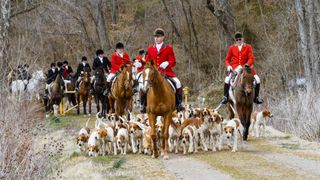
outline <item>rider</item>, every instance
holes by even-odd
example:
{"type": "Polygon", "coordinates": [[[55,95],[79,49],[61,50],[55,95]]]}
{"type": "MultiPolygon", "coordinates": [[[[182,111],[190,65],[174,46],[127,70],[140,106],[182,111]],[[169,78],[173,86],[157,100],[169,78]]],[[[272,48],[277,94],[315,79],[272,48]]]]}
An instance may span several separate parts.
{"type": "MultiPolygon", "coordinates": [[[[100,49],[99,48],[96,52],[96,56],[98,56],[94,59],[92,67],[93,70],[96,70],[100,68],[103,68],[104,71],[107,75],[109,72],[110,67],[111,69],[111,64],[108,58],[104,56],[104,51],[100,49]]],[[[107,87],[104,91],[103,95],[107,94],[107,87]]],[[[94,89],[93,87],[93,83],[91,83],[92,89],[94,89]]]]}
{"type": "MultiPolygon", "coordinates": [[[[244,39],[242,33],[240,32],[236,32],[235,35],[236,44],[231,45],[227,54],[226,59],[227,72],[234,71],[238,73],[242,70],[242,66],[246,65],[250,67],[255,80],[256,85],[255,86],[255,92],[254,103],[259,104],[263,103],[263,102],[259,97],[260,83],[260,79],[259,77],[253,69],[254,57],[252,49],[252,46],[246,43],[244,43],[244,39]]],[[[230,82],[232,74],[233,73],[229,73],[229,75],[225,78],[224,91],[224,96],[220,103],[225,105],[228,101],[229,93],[230,82]]]]}
{"type": "Polygon", "coordinates": [[[22,68],[21,77],[22,75],[22,80],[30,80],[31,79],[31,75],[29,71],[29,65],[28,64],[24,64],[22,68]]]}
{"type": "Polygon", "coordinates": [[[135,80],[134,91],[135,92],[139,91],[137,89],[138,84],[138,80],[140,77],[144,68],[145,58],[145,51],[142,49],[138,51],[139,55],[135,57],[134,62],[133,60],[133,64],[135,69],[135,73],[136,71],[134,82],[135,80]]]}
{"type": "Polygon", "coordinates": [[[50,67],[52,67],[48,70],[47,83],[45,89],[46,93],[50,92],[47,90],[51,89],[49,88],[51,83],[54,81],[58,73],[58,71],[56,67],[56,63],[51,63],[50,67]]]}
{"type": "Polygon", "coordinates": [[[87,57],[85,56],[84,55],[81,59],[81,64],[80,62],[77,68],[77,71],[75,75],[76,83],[76,88],[75,88],[77,92],[79,89],[79,84],[82,77],[82,75],[84,72],[85,71],[91,72],[91,68],[89,64],[87,62],[87,57]]]}
{"type": "Polygon", "coordinates": [[[119,41],[116,45],[116,52],[112,54],[111,59],[111,66],[110,73],[107,78],[107,90],[103,93],[105,94],[109,92],[111,87],[111,83],[113,79],[120,70],[121,66],[122,65],[127,64],[131,65],[131,63],[130,58],[128,54],[124,52],[124,45],[120,42],[119,41]]]}
{"type": "Polygon", "coordinates": [[[104,55],[104,51],[100,49],[99,48],[96,52],[96,56],[98,56],[94,59],[92,67],[93,70],[97,70],[98,68],[102,68],[104,69],[105,73],[109,73],[109,68],[110,70],[111,66],[109,59],[104,55]]]}
{"type": "MultiPolygon", "coordinates": [[[[184,110],[184,108],[181,103],[182,103],[182,88],[180,80],[177,78],[172,68],[176,65],[176,61],[174,53],[172,46],[169,45],[164,42],[165,34],[163,29],[159,28],[157,28],[154,32],[154,38],[155,44],[148,47],[148,52],[146,56],[146,61],[154,60],[154,62],[161,74],[163,74],[169,77],[173,80],[174,80],[176,88],[176,106],[178,112],[184,110]]],[[[146,94],[140,92],[141,98],[140,97],[141,103],[141,110],[140,108],[141,113],[146,113],[146,94]]]]}
{"type": "Polygon", "coordinates": [[[68,61],[64,61],[63,64],[63,74],[64,78],[70,80],[71,79],[71,75],[73,72],[73,71],[72,67],[68,65],[68,61]]]}

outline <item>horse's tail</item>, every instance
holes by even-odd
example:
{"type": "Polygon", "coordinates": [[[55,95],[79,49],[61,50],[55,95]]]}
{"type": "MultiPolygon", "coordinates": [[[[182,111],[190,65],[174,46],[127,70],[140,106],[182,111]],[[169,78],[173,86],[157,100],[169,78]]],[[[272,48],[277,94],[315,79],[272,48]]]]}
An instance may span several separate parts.
{"type": "Polygon", "coordinates": [[[234,114],[235,119],[236,118],[239,118],[239,116],[237,112],[236,110],[235,112],[235,110],[231,104],[229,102],[229,105],[232,110],[234,114]]]}
{"type": "Polygon", "coordinates": [[[88,124],[91,118],[88,118],[87,122],[86,123],[85,127],[88,127],[88,124]]]}

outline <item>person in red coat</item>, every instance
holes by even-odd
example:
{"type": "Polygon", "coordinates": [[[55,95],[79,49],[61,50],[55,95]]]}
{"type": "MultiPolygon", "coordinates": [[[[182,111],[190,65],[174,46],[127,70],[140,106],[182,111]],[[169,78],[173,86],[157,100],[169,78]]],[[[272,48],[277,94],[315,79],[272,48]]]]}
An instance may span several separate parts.
{"type": "Polygon", "coordinates": [[[145,50],[141,49],[142,50],[139,50],[138,54],[133,61],[133,66],[134,66],[133,70],[134,84],[134,90],[133,88],[134,93],[139,92],[139,81],[141,85],[143,81],[142,76],[142,72],[144,68],[145,60],[145,50]]]}
{"type": "Polygon", "coordinates": [[[126,64],[131,64],[130,58],[128,54],[124,52],[124,45],[120,42],[119,41],[116,45],[116,52],[111,55],[111,66],[110,73],[107,78],[108,87],[108,91],[110,91],[111,83],[113,79],[116,75],[117,72],[120,71],[121,65],[126,64]]]}
{"type": "MultiPolygon", "coordinates": [[[[238,73],[241,71],[243,66],[245,65],[251,67],[251,71],[254,76],[255,82],[255,92],[254,103],[260,104],[264,102],[259,98],[260,83],[260,79],[253,68],[254,61],[254,57],[252,47],[250,44],[244,43],[244,39],[242,34],[241,32],[237,32],[236,31],[235,36],[236,43],[230,46],[226,58],[226,62],[227,72],[234,71],[238,73]]],[[[230,72],[229,74],[225,79],[224,92],[224,96],[220,103],[222,104],[226,104],[228,100],[229,94],[228,95],[230,84],[230,82],[232,74],[230,72]]]]}
{"type": "Polygon", "coordinates": [[[142,49],[138,51],[139,55],[135,57],[134,63],[133,64],[136,69],[137,74],[141,73],[144,68],[144,64],[143,66],[145,59],[145,51],[142,49]]]}
{"type": "MultiPolygon", "coordinates": [[[[176,75],[172,69],[176,64],[176,61],[174,52],[172,46],[169,45],[164,42],[165,34],[163,29],[159,28],[157,28],[154,32],[154,38],[155,44],[148,47],[146,58],[146,62],[153,60],[154,62],[161,74],[165,75],[169,77],[175,81],[176,89],[176,100],[177,110],[178,112],[184,110],[184,108],[181,103],[182,103],[182,88],[180,80],[176,77],[176,75]]],[[[141,95],[141,107],[140,111],[143,113],[147,112],[146,111],[146,94],[140,93],[141,95]]]]}

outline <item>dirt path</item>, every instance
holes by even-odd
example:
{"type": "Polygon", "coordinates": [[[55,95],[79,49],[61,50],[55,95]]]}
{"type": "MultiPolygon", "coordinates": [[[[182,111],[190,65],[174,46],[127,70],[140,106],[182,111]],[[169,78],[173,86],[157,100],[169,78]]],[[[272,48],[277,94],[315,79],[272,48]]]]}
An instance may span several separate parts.
{"type": "Polygon", "coordinates": [[[228,175],[222,173],[214,169],[207,164],[191,157],[176,155],[172,155],[170,160],[166,161],[167,160],[163,160],[163,162],[167,170],[172,173],[176,176],[176,178],[182,179],[189,180],[199,179],[200,176],[202,180],[227,180],[232,178],[228,175]]]}
{"type": "MultiPolygon", "coordinates": [[[[40,137],[44,139],[38,143],[40,148],[51,137],[58,141],[61,141],[64,145],[63,155],[59,159],[59,163],[53,171],[62,170],[60,174],[62,179],[167,179],[253,179],[291,179],[320,179],[320,145],[317,143],[312,143],[278,131],[268,126],[266,137],[262,138],[249,138],[249,142],[243,145],[238,152],[232,154],[226,146],[222,151],[216,152],[201,152],[185,156],[181,154],[170,154],[170,160],[154,159],[149,156],[129,153],[127,156],[101,156],[94,158],[90,158],[80,153],[75,141],[75,137],[80,127],[84,124],[87,118],[76,116],[70,116],[62,118],[60,123],[49,123],[48,131],[40,137]]],[[[56,175],[54,172],[48,175],[49,180],[56,175]]],[[[94,121],[91,121],[89,126],[93,127],[94,121]]]]}

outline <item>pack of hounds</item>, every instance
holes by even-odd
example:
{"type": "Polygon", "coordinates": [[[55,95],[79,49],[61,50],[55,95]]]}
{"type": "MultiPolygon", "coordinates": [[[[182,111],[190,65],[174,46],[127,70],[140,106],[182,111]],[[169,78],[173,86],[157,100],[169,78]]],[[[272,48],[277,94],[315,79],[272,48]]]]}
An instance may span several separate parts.
{"type": "MultiPolygon", "coordinates": [[[[169,148],[170,152],[178,153],[182,150],[183,154],[198,152],[201,148],[202,151],[221,151],[225,145],[233,152],[238,151],[238,140],[242,146],[242,134],[243,128],[241,124],[240,119],[236,117],[229,120],[223,118],[216,109],[204,108],[194,108],[188,104],[185,111],[177,113],[175,111],[169,129],[169,148]]],[[[151,129],[148,122],[147,114],[139,114],[129,113],[129,117],[119,116],[110,113],[105,119],[98,112],[96,115],[95,127],[91,130],[88,126],[89,118],[84,127],[81,128],[77,136],[77,143],[81,151],[89,156],[110,155],[115,155],[120,154],[125,155],[129,152],[142,154],[152,155],[153,145],[151,135],[151,129]]],[[[266,122],[273,116],[269,108],[265,108],[261,111],[252,113],[251,126],[252,135],[256,137],[265,136],[265,132],[266,122]]],[[[162,116],[157,117],[156,129],[158,150],[160,150],[163,134],[162,116]]]]}

